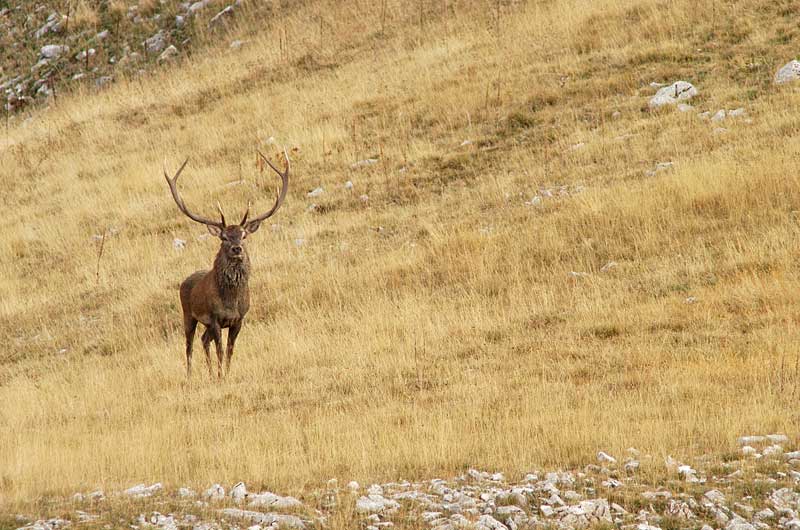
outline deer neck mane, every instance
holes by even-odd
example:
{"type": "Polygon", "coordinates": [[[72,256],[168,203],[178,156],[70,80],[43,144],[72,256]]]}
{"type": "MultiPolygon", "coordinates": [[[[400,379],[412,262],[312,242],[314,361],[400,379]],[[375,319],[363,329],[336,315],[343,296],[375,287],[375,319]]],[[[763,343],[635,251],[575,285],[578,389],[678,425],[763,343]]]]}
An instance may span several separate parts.
{"type": "Polygon", "coordinates": [[[229,259],[221,249],[216,256],[213,269],[217,286],[220,294],[224,301],[237,298],[238,294],[247,289],[248,283],[250,264],[249,257],[244,249],[242,260],[229,259]]]}

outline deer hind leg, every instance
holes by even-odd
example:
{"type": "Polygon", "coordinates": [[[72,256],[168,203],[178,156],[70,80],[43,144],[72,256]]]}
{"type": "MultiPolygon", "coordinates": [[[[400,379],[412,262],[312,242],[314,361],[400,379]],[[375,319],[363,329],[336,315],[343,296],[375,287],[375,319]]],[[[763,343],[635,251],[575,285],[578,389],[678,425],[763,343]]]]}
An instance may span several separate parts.
{"type": "Polygon", "coordinates": [[[215,344],[216,351],[218,363],[218,378],[222,378],[223,372],[222,373],[223,365],[223,353],[221,345],[221,328],[218,322],[212,321],[206,330],[210,332],[211,337],[215,344]]]}
{"type": "Polygon", "coordinates": [[[240,320],[234,324],[229,328],[227,340],[226,362],[225,371],[228,374],[230,370],[230,365],[236,340],[243,323],[243,320],[240,320]]]}
{"type": "Polygon", "coordinates": [[[186,345],[187,376],[187,380],[191,375],[192,350],[194,336],[198,321],[191,317],[187,317],[184,322],[186,345]]]}

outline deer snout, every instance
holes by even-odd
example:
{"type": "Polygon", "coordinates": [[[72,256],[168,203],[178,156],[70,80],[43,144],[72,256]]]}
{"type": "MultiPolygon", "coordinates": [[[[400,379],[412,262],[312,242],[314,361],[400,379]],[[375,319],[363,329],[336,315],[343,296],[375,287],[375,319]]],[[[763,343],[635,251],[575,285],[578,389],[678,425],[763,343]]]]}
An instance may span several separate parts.
{"type": "Polygon", "coordinates": [[[243,251],[243,247],[240,245],[233,245],[230,250],[232,255],[237,255],[235,256],[241,255],[243,251]]]}

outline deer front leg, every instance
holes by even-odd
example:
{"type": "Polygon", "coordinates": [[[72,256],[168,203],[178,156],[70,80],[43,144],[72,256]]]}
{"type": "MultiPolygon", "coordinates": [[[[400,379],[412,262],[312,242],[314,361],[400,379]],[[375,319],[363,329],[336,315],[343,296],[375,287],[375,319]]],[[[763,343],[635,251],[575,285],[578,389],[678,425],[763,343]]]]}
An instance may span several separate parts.
{"type": "Polygon", "coordinates": [[[211,361],[210,349],[210,345],[212,340],[212,335],[209,328],[207,327],[202,336],[202,342],[204,350],[206,360],[206,364],[208,371],[210,377],[213,377],[213,371],[211,361]]]}
{"type": "Polygon", "coordinates": [[[215,345],[218,363],[218,378],[222,378],[223,374],[222,370],[223,368],[223,353],[221,343],[221,328],[219,324],[216,320],[212,320],[211,324],[209,325],[207,329],[210,333],[215,345]]]}
{"type": "Polygon", "coordinates": [[[225,370],[226,374],[230,372],[230,365],[232,357],[236,339],[241,329],[243,323],[243,319],[240,319],[234,324],[230,326],[228,333],[227,341],[226,362],[225,370]]]}

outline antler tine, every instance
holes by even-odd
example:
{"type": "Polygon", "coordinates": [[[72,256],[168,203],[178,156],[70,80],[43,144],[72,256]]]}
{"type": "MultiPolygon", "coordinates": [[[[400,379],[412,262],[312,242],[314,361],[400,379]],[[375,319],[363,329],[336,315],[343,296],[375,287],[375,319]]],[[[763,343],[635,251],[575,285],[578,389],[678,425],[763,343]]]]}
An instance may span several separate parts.
{"type": "Polygon", "coordinates": [[[240,223],[240,226],[244,226],[247,221],[248,215],[249,217],[249,211],[251,206],[251,202],[249,199],[247,209],[240,223]]]}
{"type": "Polygon", "coordinates": [[[225,227],[226,226],[226,222],[223,210],[219,202],[217,202],[216,206],[221,218],[221,222],[223,227],[225,227]]]}
{"type": "Polygon", "coordinates": [[[281,177],[281,187],[275,203],[271,209],[265,213],[254,218],[250,223],[258,222],[259,223],[274,214],[284,201],[288,190],[288,180],[290,168],[290,161],[287,150],[284,145],[284,152],[286,167],[283,172],[279,171],[273,163],[259,151],[258,152],[259,156],[281,177]]]}
{"type": "Polygon", "coordinates": [[[191,219],[197,222],[208,225],[224,228],[224,223],[217,222],[193,213],[187,208],[177,189],[177,181],[184,168],[188,164],[189,158],[187,158],[180,167],[173,178],[170,178],[166,169],[166,160],[164,164],[164,175],[169,185],[172,196],[180,210],[191,219]]]}

